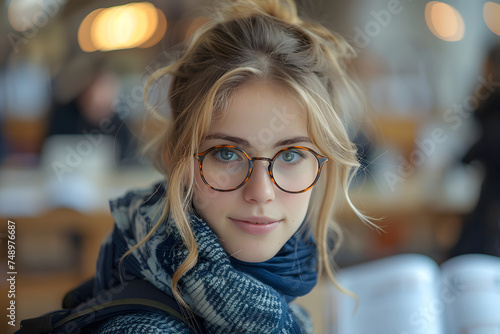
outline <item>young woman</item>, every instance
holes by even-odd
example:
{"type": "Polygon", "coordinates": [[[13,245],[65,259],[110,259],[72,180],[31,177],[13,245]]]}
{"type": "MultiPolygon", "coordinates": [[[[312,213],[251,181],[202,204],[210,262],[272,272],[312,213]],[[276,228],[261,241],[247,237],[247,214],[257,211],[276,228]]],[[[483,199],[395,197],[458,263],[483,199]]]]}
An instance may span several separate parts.
{"type": "MultiPolygon", "coordinates": [[[[156,166],[165,174],[165,181],[147,190],[134,191],[110,203],[116,223],[113,233],[102,246],[95,283],[95,290],[111,288],[122,279],[138,278],[149,282],[162,291],[174,296],[183,309],[201,318],[204,331],[211,333],[312,333],[312,325],[306,313],[292,302],[298,296],[305,295],[315,286],[318,274],[325,272],[334,280],[329,246],[332,236],[339,236],[338,227],[332,218],[338,201],[348,203],[361,218],[366,218],[352,206],[348,196],[349,182],[358,165],[355,146],[350,142],[345,126],[344,94],[351,89],[342,61],[353,53],[344,41],[321,26],[300,20],[293,3],[287,0],[245,1],[229,1],[217,8],[218,17],[197,32],[180,58],[154,75],[148,89],[164,79],[169,82],[168,95],[170,119],[164,120],[153,110],[159,122],[165,121],[161,132],[146,148],[156,166]]],[[[136,312],[111,318],[96,328],[95,333],[192,333],[191,328],[175,317],[157,313],[136,312]]]]}

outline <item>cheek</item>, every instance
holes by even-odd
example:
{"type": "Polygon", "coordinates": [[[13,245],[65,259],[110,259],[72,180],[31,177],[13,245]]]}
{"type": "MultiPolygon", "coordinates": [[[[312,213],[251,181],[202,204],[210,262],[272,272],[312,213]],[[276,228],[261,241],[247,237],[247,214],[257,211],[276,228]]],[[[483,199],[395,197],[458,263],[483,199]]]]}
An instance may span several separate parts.
{"type": "Polygon", "coordinates": [[[193,204],[196,210],[199,214],[203,213],[207,207],[209,207],[214,196],[214,191],[207,187],[202,180],[199,174],[197,175],[195,174],[193,189],[193,204]]]}
{"type": "Polygon", "coordinates": [[[227,198],[225,193],[219,192],[211,189],[202,181],[201,176],[199,174],[195,176],[193,188],[193,205],[197,212],[205,221],[210,222],[210,218],[226,208],[229,198],[227,198]]]}
{"type": "Polygon", "coordinates": [[[311,192],[310,191],[300,194],[286,194],[286,198],[284,198],[284,206],[285,210],[289,213],[289,217],[294,220],[300,220],[300,224],[305,217],[309,204],[311,196],[311,192]]]}

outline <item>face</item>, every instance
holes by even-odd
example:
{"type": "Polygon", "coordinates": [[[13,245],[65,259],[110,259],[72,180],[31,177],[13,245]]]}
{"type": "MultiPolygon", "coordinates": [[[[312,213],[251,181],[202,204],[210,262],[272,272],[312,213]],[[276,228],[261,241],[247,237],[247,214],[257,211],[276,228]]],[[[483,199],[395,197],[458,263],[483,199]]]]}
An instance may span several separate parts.
{"type": "MultiPolygon", "coordinates": [[[[273,257],[302,224],[309,205],[311,190],[296,194],[283,192],[274,184],[268,172],[268,161],[256,160],[253,164],[253,171],[247,182],[239,189],[227,193],[213,190],[205,184],[201,178],[197,161],[195,168],[194,205],[197,212],[209,225],[219,238],[222,245],[229,254],[242,261],[253,262],[265,261],[273,257]]],[[[216,145],[232,145],[241,148],[251,157],[262,157],[271,158],[281,149],[291,146],[304,146],[318,151],[308,138],[305,112],[292,96],[279,89],[276,84],[258,81],[245,84],[234,92],[227,113],[212,124],[208,137],[204,139],[198,152],[202,152],[216,145]]]]}

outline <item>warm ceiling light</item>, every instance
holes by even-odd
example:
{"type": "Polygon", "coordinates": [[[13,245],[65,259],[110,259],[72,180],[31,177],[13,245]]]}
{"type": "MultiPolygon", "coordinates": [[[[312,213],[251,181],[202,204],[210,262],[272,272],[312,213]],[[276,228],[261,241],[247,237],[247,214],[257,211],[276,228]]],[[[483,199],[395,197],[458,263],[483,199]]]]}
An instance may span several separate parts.
{"type": "Polygon", "coordinates": [[[495,34],[500,36],[500,5],[496,3],[492,2],[486,2],[484,5],[483,10],[483,14],[484,20],[489,29],[495,34]]]}
{"type": "Polygon", "coordinates": [[[432,1],[427,3],[425,9],[425,19],[428,27],[435,36],[446,41],[458,41],[462,39],[465,31],[465,27],[463,19],[459,12],[451,5],[438,1],[432,1]]]}
{"type": "Polygon", "coordinates": [[[162,39],[166,32],[167,26],[167,22],[166,18],[164,14],[161,10],[157,9],[157,14],[156,12],[158,22],[156,30],[147,41],[139,46],[141,48],[148,48],[153,46],[157,44],[162,39]]]}
{"type": "Polygon", "coordinates": [[[93,52],[97,50],[97,48],[92,41],[90,32],[93,23],[98,14],[105,10],[101,8],[93,11],[85,17],[80,26],[78,30],[78,42],[82,50],[86,52],[93,52]]]}
{"type": "Polygon", "coordinates": [[[151,3],[144,2],[140,3],[130,3],[125,5],[112,7],[95,11],[88,15],[82,22],[79,29],[79,40],[82,50],[89,52],[96,50],[106,51],[139,47],[149,47],[154,45],[159,42],[165,33],[167,25],[165,15],[153,5],[151,3]]]}

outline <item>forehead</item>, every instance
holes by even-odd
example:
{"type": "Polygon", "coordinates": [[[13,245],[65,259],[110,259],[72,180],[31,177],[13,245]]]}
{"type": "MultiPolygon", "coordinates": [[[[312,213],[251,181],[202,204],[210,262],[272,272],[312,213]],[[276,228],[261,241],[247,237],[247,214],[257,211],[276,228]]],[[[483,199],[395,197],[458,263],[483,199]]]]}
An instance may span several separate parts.
{"type": "Polygon", "coordinates": [[[249,141],[251,145],[256,147],[275,143],[283,138],[297,136],[307,136],[307,121],[306,112],[290,92],[275,83],[264,81],[252,81],[237,88],[232,95],[227,110],[212,123],[209,133],[222,133],[243,138],[249,141]]]}

